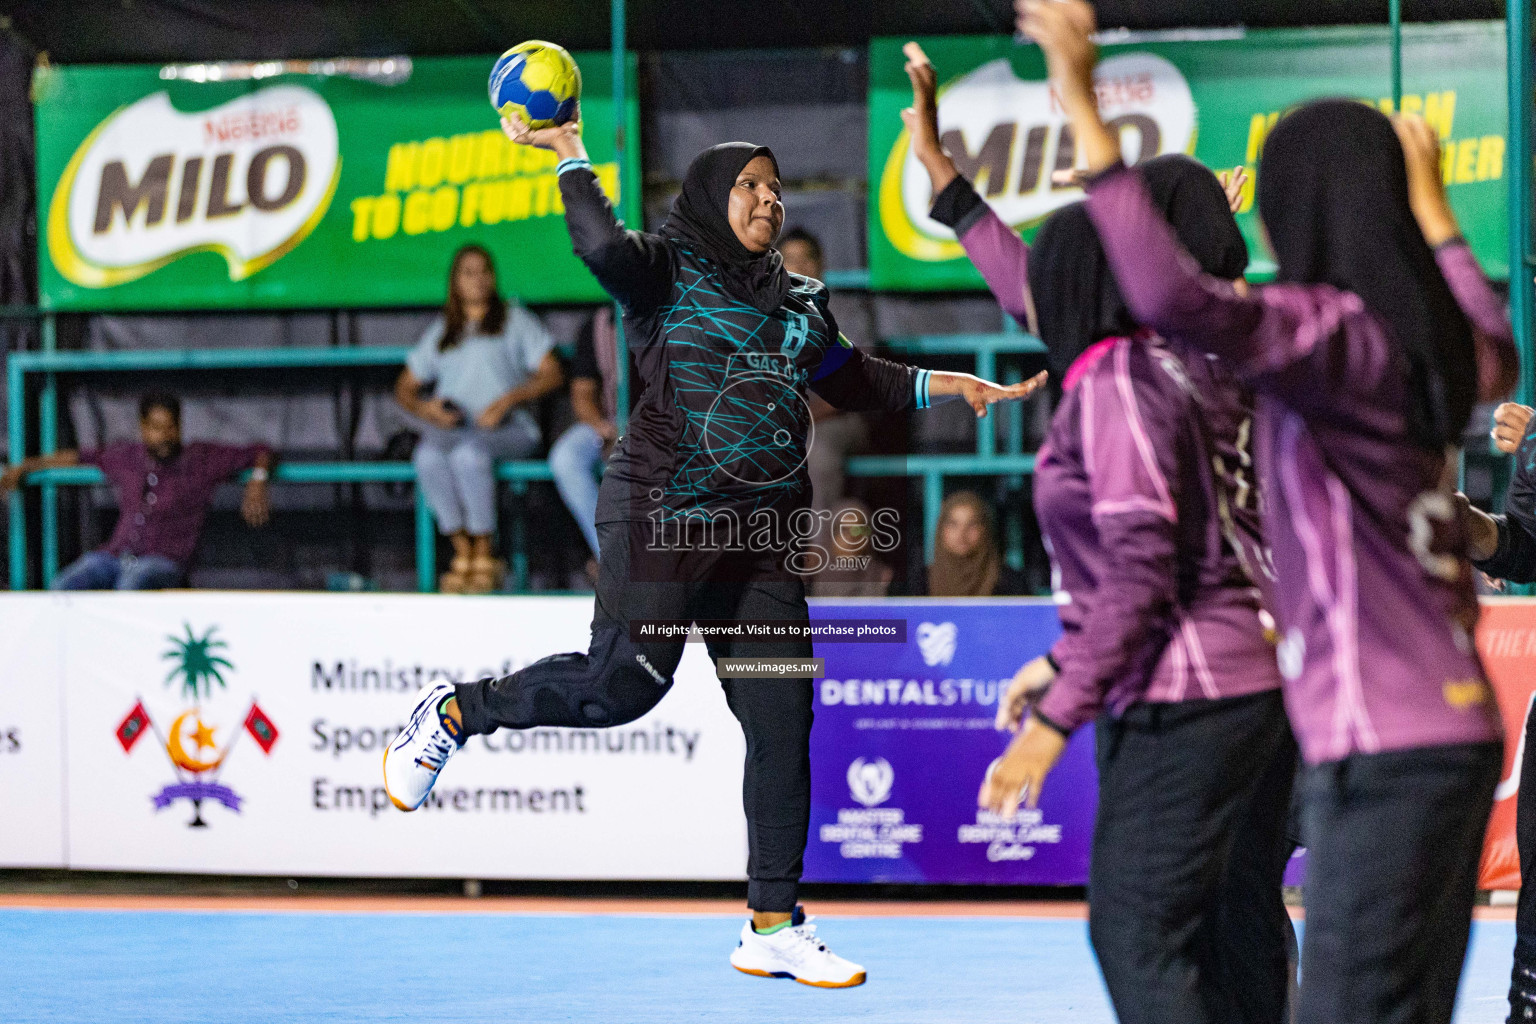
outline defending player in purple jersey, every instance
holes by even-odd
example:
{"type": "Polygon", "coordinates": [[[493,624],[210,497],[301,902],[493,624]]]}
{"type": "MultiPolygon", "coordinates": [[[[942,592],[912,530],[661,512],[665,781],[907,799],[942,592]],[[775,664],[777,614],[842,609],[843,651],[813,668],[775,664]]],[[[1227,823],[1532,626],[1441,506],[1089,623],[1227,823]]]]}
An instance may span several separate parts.
{"type": "Polygon", "coordinates": [[[1269,135],[1259,168],[1258,205],[1277,259],[1279,282],[1247,294],[1197,270],[1137,176],[1120,164],[1119,142],[1099,119],[1093,91],[1092,10],[1079,0],[1021,0],[1022,28],[1041,45],[1093,178],[1088,205],[1129,307],[1146,326],[1218,354],[1258,392],[1254,448],[1266,497],[1264,521],[1276,566],[1276,612],[1288,710],[1309,767],[1303,776],[1304,826],[1309,843],[1308,922],[1298,1017],[1302,1022],[1449,1021],[1465,949],[1480,844],[1503,755],[1497,711],[1471,639],[1477,608],[1466,557],[1464,524],[1451,499],[1447,446],[1457,443],[1475,398],[1495,398],[1513,377],[1514,353],[1507,320],[1458,233],[1440,182],[1437,138],[1420,120],[1391,121],[1363,104],[1347,100],[1317,101],[1287,115],[1269,135]]]}
{"type": "MultiPolygon", "coordinates": [[[[1059,672],[983,788],[982,805],[1011,814],[1026,787],[1032,803],[1071,731],[1099,717],[1100,797],[1090,879],[1090,934],[1121,1022],[1281,1022],[1287,1001],[1287,923],[1279,885],[1289,849],[1284,833],[1296,754],[1279,692],[1281,683],[1249,565],[1261,576],[1265,562],[1246,443],[1252,402],[1235,380],[1202,351],[1140,331],[1122,300],[1083,204],[1057,211],[1041,229],[1032,250],[990,210],[939,147],[933,103],[933,70],[920,51],[909,51],[915,106],[904,116],[937,191],[932,216],[951,227],[1006,309],[1041,335],[1065,392],[1037,461],[1034,490],[1037,515],[1050,546],[1064,632],[1052,655],[1059,672]]],[[[1158,200],[1206,269],[1232,278],[1243,274],[1248,255],[1221,186],[1207,169],[1187,157],[1169,155],[1146,167],[1158,200]]]]}

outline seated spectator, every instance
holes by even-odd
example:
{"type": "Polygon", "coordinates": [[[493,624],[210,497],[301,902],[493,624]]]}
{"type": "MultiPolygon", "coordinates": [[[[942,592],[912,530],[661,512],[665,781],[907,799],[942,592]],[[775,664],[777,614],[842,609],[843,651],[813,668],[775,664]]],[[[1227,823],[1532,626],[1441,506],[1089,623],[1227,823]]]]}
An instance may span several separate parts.
{"type": "Polygon", "coordinates": [[[84,554],[55,577],[54,590],[151,590],[174,586],[183,581],[217,485],[242,470],[254,468],[242,499],[242,517],[253,527],[263,526],[269,519],[268,478],[273,461],[269,450],[261,444],[236,446],[201,441],[182,446],[180,400],[168,395],[151,393],[140,400],[140,442],[117,442],[95,450],[68,450],[24,460],[0,474],[0,494],[14,490],[25,474],[41,469],[79,465],[99,466],[114,490],[121,511],[113,534],[107,546],[84,554]]]}
{"type": "Polygon", "coordinates": [[[830,557],[827,567],[808,577],[808,595],[816,597],[886,597],[894,573],[892,567],[878,558],[872,542],[874,532],[869,509],[865,503],[855,498],[845,498],[838,502],[822,535],[827,539],[826,548],[830,557]]]}
{"type": "Polygon", "coordinates": [[[1001,558],[992,511],[979,495],[968,490],[950,494],[943,502],[936,531],[934,562],[907,584],[907,593],[918,596],[949,597],[1017,596],[1028,592],[1023,575],[1005,564],[1001,558]]]}
{"type": "Polygon", "coordinates": [[[549,460],[557,490],[585,537],[590,553],[585,570],[595,586],[598,546],[595,520],[598,496],[597,470],[616,439],[617,342],[611,305],[600,307],[578,334],[575,356],[570,369],[570,395],[575,421],[551,447],[549,460]]]}
{"type": "Polygon", "coordinates": [[[506,565],[491,552],[495,524],[495,467],[500,460],[525,458],[536,452],[542,437],[529,406],[560,386],[562,375],[550,336],[534,313],[499,296],[492,258],[482,246],[461,246],[450,265],[448,293],[443,314],[429,326],[409,355],[395,386],[395,397],[404,410],[421,422],[422,436],[413,455],[417,478],[442,534],[451,538],[453,561],[439,583],[442,592],[489,593],[498,586],[506,565]]]}
{"type": "MultiPolygon", "coordinates": [[[[818,510],[831,509],[843,497],[846,484],[845,464],[850,455],[868,449],[869,429],[864,417],[856,413],[838,410],[812,392],[807,396],[814,426],[813,439],[807,453],[807,468],[812,486],[811,505],[818,510]]],[[[790,272],[820,280],[824,271],[822,246],[815,236],[801,227],[785,232],[778,245],[785,267],[790,272]]]]}

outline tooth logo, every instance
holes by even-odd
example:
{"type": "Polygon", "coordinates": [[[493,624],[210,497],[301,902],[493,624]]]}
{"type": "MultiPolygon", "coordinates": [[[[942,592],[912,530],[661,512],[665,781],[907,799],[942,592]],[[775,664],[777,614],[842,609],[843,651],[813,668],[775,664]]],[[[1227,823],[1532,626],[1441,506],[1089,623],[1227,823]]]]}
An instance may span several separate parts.
{"type": "Polygon", "coordinates": [[[860,757],[850,763],[846,776],[851,797],[866,807],[875,807],[889,798],[894,782],[894,770],[888,761],[880,756],[868,761],[860,757]]]}
{"type": "Polygon", "coordinates": [[[82,287],[105,288],[136,280],[193,251],[214,251],[226,258],[230,281],[241,281],[267,267],[298,245],[322,219],[334,195],[340,169],[337,128],[330,106],[314,91],[296,85],[268,87],[206,111],[186,113],[174,109],[166,92],[152,94],[113,113],[84,140],[70,160],[54,191],[48,214],[47,245],[53,264],[64,277],[82,287]]]}
{"type": "Polygon", "coordinates": [[[955,656],[957,644],[957,628],[955,623],[949,622],[938,624],[923,622],[918,626],[916,639],[925,664],[929,666],[949,665],[955,656]]]}
{"type": "MultiPolygon", "coordinates": [[[[943,89],[938,98],[940,130],[944,145],[1000,217],[1016,229],[1030,226],[1058,208],[1083,197],[1080,189],[1052,184],[1052,172],[1074,167],[1075,147],[1065,114],[1047,82],[1019,80],[1006,58],[984,64],[943,89]]],[[[1193,151],[1197,113],[1189,85],[1175,65],[1151,53],[1125,53],[1103,60],[1094,72],[1100,110],[1111,130],[1119,133],[1127,162],[1138,163],[1158,154],[1193,151]]],[[[960,258],[964,252],[951,231],[927,216],[932,198],[928,176],[911,152],[909,133],[903,129],[886,160],[879,187],[879,216],[886,235],[897,250],[910,258],[934,262],[960,258]]]]}

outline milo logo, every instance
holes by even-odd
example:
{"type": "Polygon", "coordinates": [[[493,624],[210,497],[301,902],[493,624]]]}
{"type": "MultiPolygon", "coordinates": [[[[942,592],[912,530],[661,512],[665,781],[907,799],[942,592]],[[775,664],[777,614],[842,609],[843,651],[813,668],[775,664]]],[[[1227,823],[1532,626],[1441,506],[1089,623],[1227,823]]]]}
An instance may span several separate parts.
{"type": "MultiPolygon", "coordinates": [[[[984,64],[942,89],[938,101],[942,142],[964,174],[1005,222],[1017,229],[1031,225],[1083,195],[1078,188],[1053,183],[1052,173],[1072,169],[1076,158],[1074,138],[1064,112],[1047,82],[1019,80],[1006,58],[984,64]]],[[[1164,153],[1192,151],[1195,139],[1196,111],[1189,86],[1175,65],[1151,53],[1128,53],[1105,59],[1094,72],[1099,106],[1109,128],[1119,134],[1125,159],[1133,164],[1164,153]]],[[[915,259],[943,262],[964,255],[952,232],[927,216],[932,199],[929,178],[910,150],[909,135],[904,129],[887,158],[879,186],[879,216],[887,237],[902,254],[915,259]]]]}
{"type": "Polygon", "coordinates": [[[174,108],[166,92],[155,93],[116,111],[93,130],[74,153],[56,187],[48,210],[47,243],[52,262],[66,279],[84,287],[105,288],[135,280],[195,250],[216,251],[226,259],[231,281],[242,280],[270,265],[301,242],[321,220],[334,194],[340,167],[336,121],[327,103],[314,90],[284,84],[263,89],[203,112],[184,113],[174,108]]]}

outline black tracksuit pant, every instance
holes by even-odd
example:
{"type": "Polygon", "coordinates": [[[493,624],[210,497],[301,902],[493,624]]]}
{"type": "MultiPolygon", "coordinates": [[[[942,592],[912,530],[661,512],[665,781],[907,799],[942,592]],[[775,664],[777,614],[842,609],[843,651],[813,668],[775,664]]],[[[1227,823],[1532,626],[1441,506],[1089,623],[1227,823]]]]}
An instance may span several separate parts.
{"type": "Polygon", "coordinates": [[[1536,1023],[1536,882],[1526,884],[1527,880],[1536,879],[1532,872],[1536,870],[1536,713],[1536,702],[1528,708],[1521,762],[1518,767],[1520,783],[1517,798],[1516,834],[1522,883],[1519,894],[1516,918],[1516,939],[1510,994],[1510,1024],[1536,1023]]]}
{"type": "MultiPolygon", "coordinates": [[[[635,619],[809,620],[802,579],[783,568],[777,555],[692,548],[662,548],[652,542],[647,523],[619,523],[599,524],[601,556],[591,643],[587,652],[553,655],[508,676],[457,686],[457,696],[467,734],[547,726],[602,728],[630,723],[652,709],[666,695],[685,647],[682,639],[647,642],[631,641],[629,623],[635,619]]],[[[810,679],[733,678],[721,680],[728,703],[747,739],[743,799],[748,826],[748,905],[755,911],[788,912],[795,908],[810,815],[810,737],[814,687],[810,679]]],[[[708,643],[710,657],[812,657],[810,640],[708,643]]]]}
{"type": "Polygon", "coordinates": [[[1502,767],[1502,742],[1450,745],[1353,756],[1305,768],[1302,776],[1304,828],[1308,842],[1307,915],[1303,945],[1298,1024],[1446,1024],[1451,1018],[1469,935],[1478,866],[1494,790],[1502,767]]]}
{"type": "Polygon", "coordinates": [[[1241,697],[1131,706],[1122,717],[1102,716],[1096,734],[1100,790],[1089,883],[1090,935],[1120,1024],[1281,1024],[1287,1017],[1290,924],[1282,899],[1282,877],[1291,849],[1286,828],[1297,754],[1279,691],[1241,697]]]}

